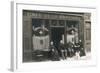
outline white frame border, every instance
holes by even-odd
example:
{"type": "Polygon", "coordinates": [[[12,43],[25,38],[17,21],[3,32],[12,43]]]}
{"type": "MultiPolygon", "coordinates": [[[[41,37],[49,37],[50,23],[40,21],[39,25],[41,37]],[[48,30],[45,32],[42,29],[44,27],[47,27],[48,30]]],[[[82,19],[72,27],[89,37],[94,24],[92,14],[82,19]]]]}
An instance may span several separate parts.
{"type": "Polygon", "coordinates": [[[96,8],[94,7],[84,7],[70,6],[66,6],[52,5],[48,5],[34,4],[31,2],[32,3],[28,2],[27,3],[23,2],[13,2],[11,3],[12,5],[12,11],[11,9],[12,15],[12,19],[11,17],[12,23],[11,21],[12,26],[12,28],[11,26],[13,32],[12,33],[11,38],[12,36],[12,44],[11,42],[12,46],[11,53],[12,54],[11,61],[11,70],[16,71],[33,70],[40,69],[49,69],[60,68],[73,67],[88,66],[92,66],[96,65],[97,61],[96,63],[97,60],[95,59],[97,59],[96,54],[96,46],[93,45],[94,43],[93,44],[94,40],[92,39],[96,37],[92,34],[91,36],[92,36],[91,40],[92,38],[91,43],[91,48],[93,51],[91,52],[92,58],[91,60],[81,61],[72,61],[68,62],[70,61],[64,62],[47,62],[43,63],[45,62],[37,63],[29,63],[23,64],[22,61],[22,55],[21,51],[22,52],[20,48],[22,47],[22,38],[20,38],[22,35],[22,12],[21,14],[22,9],[33,10],[31,9],[36,10],[45,10],[43,9],[47,10],[56,11],[54,10],[59,11],[66,11],[64,12],[70,11],[68,12],[72,11],[76,12],[77,9],[77,12],[91,12],[92,14],[91,19],[92,17],[91,21],[92,25],[91,23],[91,29],[95,29],[90,31],[95,33],[96,25],[96,8]],[[63,9],[68,9],[67,11],[63,9]],[[46,67],[47,66],[49,67],[46,67]]]}

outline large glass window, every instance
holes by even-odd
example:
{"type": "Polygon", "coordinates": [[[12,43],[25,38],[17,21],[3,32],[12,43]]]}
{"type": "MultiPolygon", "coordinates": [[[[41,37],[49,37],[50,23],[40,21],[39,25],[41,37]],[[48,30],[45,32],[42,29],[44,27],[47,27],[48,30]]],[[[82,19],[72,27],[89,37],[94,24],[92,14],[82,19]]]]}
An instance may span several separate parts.
{"type": "Polygon", "coordinates": [[[49,36],[48,23],[49,25],[48,20],[34,19],[32,19],[32,27],[33,27],[32,31],[33,31],[32,41],[33,45],[32,43],[33,47],[33,50],[40,50],[45,51],[49,50],[49,36]]]}
{"type": "Polygon", "coordinates": [[[51,26],[57,26],[57,20],[52,20],[51,22],[51,26]]]}
{"type": "Polygon", "coordinates": [[[70,42],[74,43],[78,43],[78,26],[79,22],[78,21],[74,21],[68,20],[67,22],[66,20],[67,26],[67,32],[66,30],[67,36],[67,43],[70,42]]]}
{"type": "Polygon", "coordinates": [[[64,20],[59,20],[59,26],[64,26],[65,25],[64,20]]]}

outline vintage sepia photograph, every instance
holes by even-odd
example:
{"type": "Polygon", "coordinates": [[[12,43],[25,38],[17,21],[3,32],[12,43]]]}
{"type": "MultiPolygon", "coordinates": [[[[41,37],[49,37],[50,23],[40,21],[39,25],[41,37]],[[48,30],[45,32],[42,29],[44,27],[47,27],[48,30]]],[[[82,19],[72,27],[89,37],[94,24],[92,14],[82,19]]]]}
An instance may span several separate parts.
{"type": "Polygon", "coordinates": [[[12,9],[11,7],[11,26],[12,24],[11,31],[12,32],[11,37],[12,41],[11,42],[12,45],[11,50],[11,70],[16,71],[28,71],[39,70],[59,69],[64,68],[66,69],[70,67],[78,67],[95,66],[97,63],[97,46],[95,45],[95,41],[99,39],[96,39],[95,37],[97,32],[95,31],[96,29],[97,21],[97,12],[95,7],[87,6],[81,6],[66,4],[56,4],[58,5],[52,4],[44,4],[31,2],[27,1],[29,2],[12,2],[11,5],[12,9]]]}
{"type": "Polygon", "coordinates": [[[36,10],[31,10],[23,9],[22,14],[22,43],[23,41],[22,48],[23,51],[22,56],[23,54],[22,60],[24,63],[29,62],[35,62],[56,61],[62,61],[79,60],[84,60],[91,59],[91,13],[87,12],[70,12],[58,11],[54,11],[36,10]]]}

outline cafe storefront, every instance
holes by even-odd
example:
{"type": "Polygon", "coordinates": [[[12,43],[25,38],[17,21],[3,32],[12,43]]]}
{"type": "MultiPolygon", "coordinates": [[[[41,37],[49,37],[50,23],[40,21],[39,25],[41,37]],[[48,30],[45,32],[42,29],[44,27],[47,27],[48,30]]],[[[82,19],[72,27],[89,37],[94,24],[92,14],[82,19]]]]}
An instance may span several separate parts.
{"type": "Polygon", "coordinates": [[[28,61],[32,61],[33,57],[33,52],[39,50],[45,51],[49,51],[50,43],[53,42],[53,44],[56,48],[60,48],[59,47],[61,40],[67,48],[67,44],[70,42],[74,44],[79,42],[79,40],[81,40],[83,47],[84,50],[86,51],[90,51],[91,49],[91,28],[90,13],[83,13],[67,12],[62,12],[46,11],[35,11],[27,10],[23,10],[23,60],[24,62],[28,61]]]}

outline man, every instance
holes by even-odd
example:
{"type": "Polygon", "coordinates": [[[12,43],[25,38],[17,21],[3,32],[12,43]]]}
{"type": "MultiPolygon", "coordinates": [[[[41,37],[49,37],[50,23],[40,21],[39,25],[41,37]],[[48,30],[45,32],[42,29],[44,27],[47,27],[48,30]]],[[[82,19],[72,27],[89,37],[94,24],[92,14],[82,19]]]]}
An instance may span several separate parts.
{"type": "Polygon", "coordinates": [[[66,49],[63,41],[61,39],[59,47],[61,57],[63,60],[67,58],[67,49],[66,49]]]}
{"type": "Polygon", "coordinates": [[[80,57],[87,55],[86,54],[84,49],[82,47],[80,50],[80,57]]]}
{"type": "Polygon", "coordinates": [[[51,41],[50,46],[50,57],[52,61],[59,61],[60,59],[59,60],[59,55],[57,50],[53,44],[53,41],[51,41]]]}
{"type": "Polygon", "coordinates": [[[75,55],[75,52],[73,42],[72,44],[69,40],[68,45],[68,56],[71,57],[75,55]]]}
{"type": "Polygon", "coordinates": [[[83,56],[87,55],[85,53],[85,49],[84,51],[83,45],[81,40],[79,40],[79,43],[80,47],[79,45],[80,53],[80,57],[83,56]]]}

